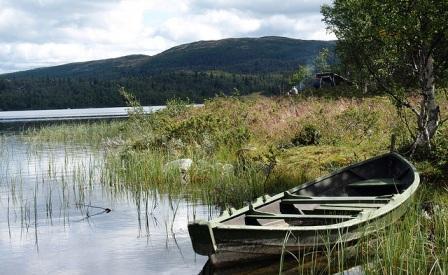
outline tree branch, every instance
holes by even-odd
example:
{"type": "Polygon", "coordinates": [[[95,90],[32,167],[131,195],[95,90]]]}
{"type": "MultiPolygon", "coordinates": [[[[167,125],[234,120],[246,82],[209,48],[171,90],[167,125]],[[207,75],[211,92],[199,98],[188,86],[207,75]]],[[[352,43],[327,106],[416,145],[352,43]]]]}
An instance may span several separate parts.
{"type": "Polygon", "coordinates": [[[443,34],[448,30],[448,26],[446,24],[437,34],[435,37],[432,41],[427,54],[426,59],[428,59],[431,54],[433,54],[435,49],[438,45],[439,44],[443,42],[442,40],[446,39],[445,35],[443,34]]]}
{"type": "Polygon", "coordinates": [[[444,118],[446,119],[440,121],[439,124],[439,125],[443,125],[444,123],[448,121],[448,118],[444,118]]]}
{"type": "MultiPolygon", "coordinates": [[[[406,113],[402,113],[401,116],[402,116],[405,123],[405,125],[409,133],[413,140],[417,139],[416,138],[416,137],[410,128],[407,118],[407,117],[406,113]]],[[[399,114],[401,113],[400,111],[399,114]]]]}
{"type": "Polygon", "coordinates": [[[382,80],[383,79],[380,79],[369,65],[370,64],[365,63],[366,67],[369,72],[375,79],[388,95],[389,95],[401,105],[405,107],[410,109],[417,117],[418,118],[420,118],[420,114],[416,108],[409,102],[405,100],[401,99],[395,94],[392,92],[390,88],[386,86],[382,80]]]}

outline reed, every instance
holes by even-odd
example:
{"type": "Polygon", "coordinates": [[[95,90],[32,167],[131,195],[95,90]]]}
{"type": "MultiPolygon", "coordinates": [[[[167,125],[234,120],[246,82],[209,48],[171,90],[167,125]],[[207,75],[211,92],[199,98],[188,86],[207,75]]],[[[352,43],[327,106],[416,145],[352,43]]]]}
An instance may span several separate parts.
{"type": "MultiPolygon", "coordinates": [[[[448,192],[442,188],[435,190],[424,186],[419,192],[406,213],[401,220],[382,229],[373,234],[367,235],[355,244],[348,244],[342,241],[343,232],[340,232],[341,241],[329,246],[330,241],[325,242],[327,236],[318,237],[327,244],[323,248],[294,254],[288,251],[284,244],[279,264],[280,269],[279,274],[283,274],[283,271],[310,274],[319,274],[326,273],[331,274],[344,271],[353,267],[357,267],[365,274],[447,274],[448,270],[448,229],[446,216],[448,212],[448,192]],[[285,255],[294,255],[288,259],[285,255]]],[[[286,233],[285,244],[291,235],[286,233]]]]}
{"type": "Polygon", "coordinates": [[[72,143],[85,143],[91,145],[101,145],[105,142],[111,142],[109,143],[120,142],[124,133],[124,127],[127,122],[118,120],[116,121],[102,121],[82,122],[60,123],[45,125],[38,125],[26,129],[22,134],[22,136],[33,141],[38,145],[47,142],[72,143]]]}

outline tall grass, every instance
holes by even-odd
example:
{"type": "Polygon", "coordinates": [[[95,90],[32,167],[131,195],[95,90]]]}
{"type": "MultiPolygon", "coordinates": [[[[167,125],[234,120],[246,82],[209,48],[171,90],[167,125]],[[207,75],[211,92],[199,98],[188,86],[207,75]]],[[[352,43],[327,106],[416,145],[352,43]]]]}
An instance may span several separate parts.
{"type": "Polygon", "coordinates": [[[378,233],[377,239],[364,243],[377,253],[366,254],[365,261],[371,264],[366,269],[368,273],[375,274],[381,273],[386,274],[447,274],[448,270],[448,236],[447,217],[448,205],[445,203],[448,197],[448,193],[442,189],[430,190],[424,188],[419,193],[415,201],[401,221],[391,225],[378,233]]]}
{"type": "Polygon", "coordinates": [[[35,142],[48,142],[71,143],[85,143],[91,145],[105,145],[117,143],[121,143],[122,140],[126,138],[125,126],[127,122],[119,120],[113,121],[104,121],[82,122],[60,123],[36,126],[28,128],[23,132],[23,136],[35,142]]]}
{"type": "MultiPolygon", "coordinates": [[[[279,274],[295,272],[310,274],[330,274],[343,271],[356,266],[365,274],[448,274],[448,221],[447,217],[448,211],[448,191],[442,188],[434,189],[423,187],[417,194],[405,215],[399,221],[377,231],[362,238],[356,243],[345,243],[342,236],[345,232],[341,232],[341,241],[335,243],[328,241],[323,249],[313,249],[300,253],[291,253],[284,247],[279,264],[279,274]],[[292,257],[285,257],[292,254],[292,257]]],[[[285,244],[289,237],[290,233],[285,235],[285,244]]],[[[323,241],[327,236],[321,236],[323,241]]]]}
{"type": "MultiPolygon", "coordinates": [[[[276,193],[344,166],[388,151],[392,133],[397,136],[398,148],[404,148],[413,140],[408,127],[413,127],[411,118],[404,120],[407,113],[397,113],[395,106],[385,97],[354,98],[340,97],[273,97],[252,96],[240,98],[232,97],[209,99],[202,108],[191,108],[181,102],[170,102],[166,110],[148,116],[136,112],[126,121],[82,125],[58,126],[46,128],[26,133],[32,138],[52,141],[95,142],[106,147],[106,164],[101,176],[104,183],[121,183],[115,188],[125,188],[138,196],[150,190],[218,206],[222,208],[232,206],[237,207],[265,193],[276,193]],[[168,162],[183,158],[190,158],[194,162],[188,173],[188,184],[183,186],[182,173],[177,169],[166,169],[168,162]]],[[[325,252],[317,251],[295,256],[294,264],[302,269],[305,259],[315,261],[311,266],[315,272],[336,272],[355,264],[361,265],[368,274],[388,274],[421,273],[446,274],[448,261],[447,238],[447,212],[448,192],[442,188],[431,187],[446,184],[448,163],[448,127],[443,124],[433,146],[435,154],[429,158],[417,160],[415,164],[422,174],[423,184],[429,186],[420,191],[418,198],[402,220],[378,232],[374,239],[364,239],[354,247],[344,247],[344,242],[339,242],[336,247],[328,247],[325,252]],[[423,214],[421,204],[430,201],[433,206],[428,220],[423,214]]],[[[441,110],[448,111],[448,99],[441,97],[441,110]]]]}
{"type": "MultiPolygon", "coordinates": [[[[129,188],[156,188],[162,192],[180,193],[181,176],[177,170],[164,171],[165,165],[170,161],[182,158],[191,158],[194,164],[188,174],[190,183],[183,194],[210,203],[221,205],[231,204],[237,206],[266,192],[274,193],[296,185],[349,164],[388,151],[392,133],[398,137],[397,147],[405,147],[412,139],[395,107],[386,97],[353,98],[309,97],[276,97],[250,96],[246,97],[220,97],[208,100],[202,108],[189,107],[187,103],[176,100],[168,102],[165,110],[149,115],[139,112],[139,104],[132,97],[128,100],[135,109],[128,120],[48,126],[26,132],[26,137],[46,141],[93,143],[107,149],[108,170],[105,177],[125,182],[129,188]],[[222,168],[230,165],[234,168],[229,172],[222,168]]],[[[447,160],[442,156],[448,156],[448,127],[443,126],[435,145],[439,158],[417,162],[418,168],[433,178],[444,178],[444,167],[448,167],[447,160]]],[[[440,97],[442,110],[447,109],[448,101],[440,97]]]]}
{"type": "Polygon", "coordinates": [[[265,192],[263,185],[266,175],[263,171],[255,167],[246,167],[241,171],[228,171],[223,169],[223,164],[214,160],[205,160],[197,159],[193,156],[194,163],[188,174],[188,184],[182,184],[182,180],[183,175],[177,167],[170,169],[166,164],[173,159],[161,151],[146,150],[144,151],[127,151],[125,155],[117,154],[109,154],[106,166],[105,173],[103,177],[105,181],[114,182],[121,181],[128,189],[137,192],[140,190],[156,190],[160,193],[166,193],[175,196],[180,196],[195,201],[223,206],[229,205],[240,206],[242,202],[251,200],[256,196],[265,192]]]}

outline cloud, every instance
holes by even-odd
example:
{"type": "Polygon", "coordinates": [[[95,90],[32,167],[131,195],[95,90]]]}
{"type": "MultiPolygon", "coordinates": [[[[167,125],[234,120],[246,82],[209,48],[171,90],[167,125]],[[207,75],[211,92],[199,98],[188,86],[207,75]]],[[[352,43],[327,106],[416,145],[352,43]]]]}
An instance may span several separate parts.
{"type": "Polygon", "coordinates": [[[166,21],[158,31],[159,35],[164,36],[169,39],[175,41],[186,42],[200,40],[212,40],[235,36],[239,36],[241,34],[248,34],[258,30],[261,25],[261,21],[254,18],[249,18],[238,13],[225,10],[211,10],[200,14],[188,15],[181,18],[172,18],[166,21]]]}
{"type": "Polygon", "coordinates": [[[328,3],[332,1],[324,0],[284,0],[280,1],[264,0],[251,1],[231,0],[193,0],[192,2],[196,8],[205,10],[212,9],[234,9],[254,14],[263,15],[281,14],[292,15],[302,14],[319,13],[320,5],[328,3]]]}
{"type": "Polygon", "coordinates": [[[71,62],[114,57],[130,54],[144,54],[153,55],[175,45],[201,40],[211,40],[232,37],[253,37],[273,35],[305,39],[335,39],[326,33],[319,11],[320,5],[331,0],[308,1],[304,0],[286,0],[282,1],[268,0],[251,1],[221,0],[79,0],[0,0],[0,73],[71,62]]]}

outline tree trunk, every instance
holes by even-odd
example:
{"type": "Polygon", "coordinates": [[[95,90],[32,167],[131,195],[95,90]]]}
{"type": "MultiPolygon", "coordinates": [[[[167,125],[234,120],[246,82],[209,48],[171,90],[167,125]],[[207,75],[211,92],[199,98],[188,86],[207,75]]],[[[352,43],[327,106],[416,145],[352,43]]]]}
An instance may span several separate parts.
{"type": "Polygon", "coordinates": [[[418,119],[418,133],[413,148],[413,152],[418,147],[426,147],[427,149],[431,149],[431,140],[436,133],[440,122],[440,109],[437,104],[435,96],[434,65],[434,61],[432,55],[429,55],[428,58],[424,58],[425,54],[421,54],[420,63],[420,86],[422,98],[420,105],[420,113],[418,119]]]}
{"type": "Polygon", "coordinates": [[[366,80],[364,80],[363,87],[363,93],[366,95],[368,92],[368,81],[366,80]]]}

